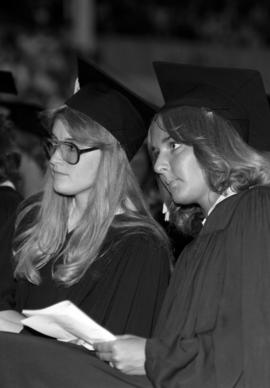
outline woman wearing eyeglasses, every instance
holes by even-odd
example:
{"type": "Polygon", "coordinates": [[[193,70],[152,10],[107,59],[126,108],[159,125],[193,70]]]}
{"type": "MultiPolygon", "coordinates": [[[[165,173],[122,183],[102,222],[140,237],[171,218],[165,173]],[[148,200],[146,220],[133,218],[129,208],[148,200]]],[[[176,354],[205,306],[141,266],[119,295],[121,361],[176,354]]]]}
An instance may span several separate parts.
{"type": "Polygon", "coordinates": [[[92,66],[84,64],[89,78],[85,84],[79,67],[79,75],[82,88],[67,101],[65,105],[54,112],[51,118],[51,139],[45,146],[50,159],[47,181],[42,195],[25,201],[17,218],[12,249],[15,266],[14,281],[12,271],[6,260],[1,269],[5,287],[0,285],[0,309],[9,313],[8,318],[18,320],[23,309],[41,309],[67,299],[71,301],[97,322],[116,335],[126,333],[147,336],[151,334],[168,284],[170,252],[165,234],[151,216],[145,204],[129,162],[142,143],[146,134],[145,120],[150,119],[153,111],[146,103],[92,66]],[[91,73],[95,79],[100,76],[99,82],[91,81],[91,73]]]}

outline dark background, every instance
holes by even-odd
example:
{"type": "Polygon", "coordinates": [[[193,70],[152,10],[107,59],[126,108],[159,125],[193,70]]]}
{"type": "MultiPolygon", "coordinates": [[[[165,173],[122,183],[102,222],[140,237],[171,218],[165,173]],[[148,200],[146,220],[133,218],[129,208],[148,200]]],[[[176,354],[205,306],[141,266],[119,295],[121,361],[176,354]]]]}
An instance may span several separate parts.
{"type": "Polygon", "coordinates": [[[270,84],[269,55],[270,32],[269,23],[270,2],[266,0],[255,1],[251,0],[174,0],[159,1],[147,0],[34,0],[2,0],[0,6],[0,65],[2,69],[13,68],[19,91],[22,96],[48,106],[53,106],[64,100],[70,93],[75,74],[74,53],[81,52],[93,58],[110,71],[135,87],[141,93],[160,101],[159,91],[154,86],[151,62],[156,59],[176,60],[185,63],[210,64],[253,67],[262,71],[267,90],[270,84]]]}

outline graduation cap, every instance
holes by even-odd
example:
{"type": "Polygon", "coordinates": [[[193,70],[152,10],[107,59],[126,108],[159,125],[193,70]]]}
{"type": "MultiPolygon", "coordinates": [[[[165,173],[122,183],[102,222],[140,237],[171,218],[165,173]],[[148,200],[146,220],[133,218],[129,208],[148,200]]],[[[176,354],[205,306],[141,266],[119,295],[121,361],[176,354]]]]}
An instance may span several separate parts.
{"type": "Polygon", "coordinates": [[[148,127],[157,109],[157,108],[136,94],[92,63],[87,62],[80,57],[78,60],[78,75],[80,90],[66,101],[66,105],[85,114],[100,124],[110,132],[119,142],[126,152],[130,161],[142,144],[147,134],[148,127]]]}
{"type": "Polygon", "coordinates": [[[0,93],[6,93],[10,94],[17,95],[17,91],[12,73],[9,71],[5,71],[1,70],[0,73],[0,93]]]}
{"type": "Polygon", "coordinates": [[[260,73],[256,70],[233,68],[224,68],[206,67],[183,64],[163,62],[153,62],[154,68],[165,102],[163,109],[167,109],[179,106],[191,106],[208,108],[221,116],[227,120],[230,120],[245,141],[254,148],[265,150],[270,149],[270,111],[268,102],[262,79],[260,73]]]}

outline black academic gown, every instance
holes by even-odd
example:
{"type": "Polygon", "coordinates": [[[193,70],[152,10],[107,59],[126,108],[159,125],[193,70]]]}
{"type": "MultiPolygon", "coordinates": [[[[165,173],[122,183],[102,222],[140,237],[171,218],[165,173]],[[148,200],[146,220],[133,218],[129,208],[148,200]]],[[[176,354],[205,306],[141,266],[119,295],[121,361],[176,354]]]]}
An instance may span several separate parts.
{"type": "MultiPolygon", "coordinates": [[[[0,286],[0,310],[14,309],[20,312],[24,309],[38,309],[46,307],[66,299],[70,300],[100,324],[117,335],[127,333],[144,336],[150,336],[154,327],[168,285],[170,273],[169,266],[169,254],[158,238],[148,231],[118,229],[111,227],[108,232],[101,249],[100,256],[90,267],[79,282],[69,288],[55,282],[52,278],[52,261],[40,270],[40,275],[42,280],[40,285],[34,285],[26,280],[15,281],[13,277],[13,267],[4,263],[2,267],[1,278],[5,280],[4,286],[0,286]]],[[[116,216],[118,224],[130,220],[124,215],[116,216]]]]}
{"type": "Polygon", "coordinates": [[[147,342],[147,373],[155,387],[178,388],[270,388],[270,228],[270,187],[256,187],[242,193],[230,197],[219,203],[210,215],[198,237],[184,251],[176,267],[153,338],[147,342]]]}
{"type": "Polygon", "coordinates": [[[12,383],[27,380],[27,384],[17,386],[34,388],[25,368],[31,361],[33,377],[42,382],[44,387],[56,387],[55,382],[60,386],[71,387],[67,382],[69,376],[77,380],[80,387],[99,387],[106,388],[135,387],[182,388],[269,388],[270,384],[270,212],[270,189],[266,187],[257,187],[230,197],[218,204],[207,220],[198,237],[185,248],[178,261],[166,296],[153,338],[148,340],[146,346],[146,370],[152,386],[146,376],[130,376],[120,373],[103,362],[91,357],[83,358],[81,365],[83,375],[74,377],[74,370],[55,379],[52,374],[61,368],[69,370],[74,362],[64,357],[63,343],[54,354],[55,358],[45,363],[41,356],[36,357],[37,349],[43,349],[37,342],[25,351],[26,342],[19,344],[24,360],[19,359],[14,366],[12,359],[17,348],[15,335],[0,334],[0,347],[6,348],[7,352],[0,352],[0,377],[4,383],[3,388],[12,387],[12,383]],[[12,367],[12,378],[6,369],[12,367]],[[35,353],[28,355],[31,348],[35,353]]]}

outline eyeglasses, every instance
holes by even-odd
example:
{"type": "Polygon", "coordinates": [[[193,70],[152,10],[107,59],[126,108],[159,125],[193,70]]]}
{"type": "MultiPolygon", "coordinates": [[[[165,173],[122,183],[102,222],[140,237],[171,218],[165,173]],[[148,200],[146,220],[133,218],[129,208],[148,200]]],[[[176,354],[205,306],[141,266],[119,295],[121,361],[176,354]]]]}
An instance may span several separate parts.
{"type": "Polygon", "coordinates": [[[72,165],[74,165],[78,163],[80,159],[81,154],[89,152],[100,149],[100,147],[96,147],[96,146],[88,148],[83,149],[79,149],[78,146],[73,143],[66,141],[59,141],[54,139],[50,139],[52,140],[48,140],[44,145],[44,148],[49,160],[58,148],[64,161],[72,165]]]}

